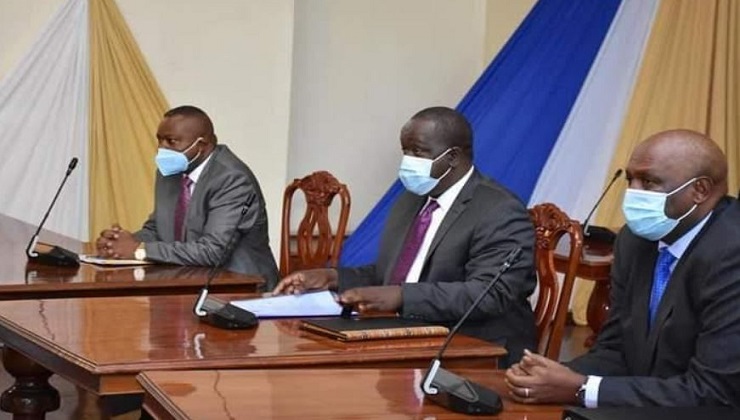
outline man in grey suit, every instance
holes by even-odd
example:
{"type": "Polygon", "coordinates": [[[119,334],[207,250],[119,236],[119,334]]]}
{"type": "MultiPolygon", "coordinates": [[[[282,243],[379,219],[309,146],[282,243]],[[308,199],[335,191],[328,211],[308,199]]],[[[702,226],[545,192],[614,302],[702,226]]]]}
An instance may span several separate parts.
{"type": "Polygon", "coordinates": [[[526,403],[578,403],[587,407],[626,406],[667,406],[740,405],[740,222],[740,206],[735,198],[727,196],[727,161],[718,146],[703,134],[686,130],[673,130],[656,134],[636,147],[626,168],[629,186],[622,204],[627,226],[622,229],[616,241],[612,271],[611,307],[608,319],[590,352],[564,365],[529,352],[507,371],[506,377],[513,398],[526,403]]]}
{"type": "Polygon", "coordinates": [[[523,204],[508,190],[479,173],[472,165],[472,130],[466,118],[450,108],[435,107],[419,111],[401,130],[401,144],[404,155],[398,175],[408,191],[402,194],[393,207],[386,222],[376,263],[365,267],[311,270],[290,274],[278,284],[275,293],[299,293],[305,290],[334,289],[341,291],[340,301],[346,305],[351,305],[360,311],[396,311],[403,317],[452,325],[461,317],[496,274],[508,253],[519,246],[523,250],[521,260],[506,272],[463,326],[460,332],[504,345],[511,356],[518,360],[524,348],[535,346],[534,316],[527,298],[535,288],[536,280],[533,268],[534,229],[523,204]]]}
{"type": "Polygon", "coordinates": [[[224,145],[218,145],[211,120],[204,111],[192,106],[181,106],[168,111],[159,126],[157,134],[159,149],[156,159],[158,170],[155,189],[155,209],[141,229],[133,234],[116,225],[102,232],[96,244],[99,255],[115,258],[133,258],[180,265],[215,266],[225,252],[232,252],[226,260],[224,268],[236,272],[261,276],[271,290],[278,279],[277,266],[269,246],[268,225],[264,199],[258,182],[251,170],[224,145]],[[227,243],[233,235],[233,251],[227,250],[227,243]]]}

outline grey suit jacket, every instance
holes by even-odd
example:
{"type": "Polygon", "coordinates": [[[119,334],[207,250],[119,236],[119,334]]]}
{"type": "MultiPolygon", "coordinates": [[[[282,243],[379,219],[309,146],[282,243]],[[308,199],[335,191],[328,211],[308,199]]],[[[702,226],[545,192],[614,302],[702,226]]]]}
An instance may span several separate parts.
{"type": "Polygon", "coordinates": [[[271,289],[276,284],[278,277],[277,266],[269,245],[267,216],[264,199],[258,182],[251,170],[224,145],[217,145],[195,185],[185,220],[185,240],[177,243],[174,238],[174,216],[181,183],[181,174],[165,177],[157,173],[155,191],[155,209],[140,231],[134,234],[137,239],[145,243],[147,258],[155,261],[182,265],[215,266],[221,257],[241,215],[243,205],[254,196],[247,212],[239,226],[232,255],[227,260],[223,268],[236,272],[261,276],[266,282],[267,288],[271,289]]]}
{"type": "MultiPolygon", "coordinates": [[[[519,360],[524,348],[534,349],[536,337],[533,313],[527,298],[534,290],[536,282],[533,266],[534,229],[523,204],[505,188],[482,175],[476,170],[463,188],[443,220],[434,238],[425,261],[418,283],[402,285],[403,304],[400,314],[404,317],[453,325],[465,312],[495,275],[507,254],[517,246],[523,249],[521,260],[506,273],[473,313],[461,330],[465,334],[501,344],[507,348],[510,361],[519,360]]],[[[405,192],[397,201],[387,219],[376,264],[357,268],[343,268],[339,270],[340,291],[359,286],[388,284],[407,232],[427,198],[405,192]]]]}
{"type": "Polygon", "coordinates": [[[648,329],[648,307],[657,252],[657,243],[637,237],[626,227],[622,229],[615,245],[615,258],[612,271],[611,307],[609,317],[601,332],[595,345],[587,354],[570,362],[568,366],[583,374],[604,376],[599,389],[598,406],[641,406],[650,405],[673,406],[720,405],[740,406],[740,206],[735,199],[725,198],[715,209],[710,219],[676,265],[662,299],[652,328],[648,329]]]}

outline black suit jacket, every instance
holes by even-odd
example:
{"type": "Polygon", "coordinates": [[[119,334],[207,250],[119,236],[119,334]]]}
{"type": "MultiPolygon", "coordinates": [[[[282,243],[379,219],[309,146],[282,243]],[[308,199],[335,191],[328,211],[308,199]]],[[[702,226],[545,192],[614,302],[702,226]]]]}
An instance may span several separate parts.
{"type": "MultiPolygon", "coordinates": [[[[507,254],[516,247],[523,248],[522,257],[501,279],[461,328],[462,333],[504,345],[509,353],[509,360],[519,360],[524,348],[534,349],[536,340],[534,317],[527,298],[534,290],[536,282],[533,266],[534,230],[525,207],[513,194],[500,185],[483,176],[476,170],[464,186],[443,220],[432,242],[421,273],[419,283],[402,285],[403,304],[400,314],[404,317],[452,325],[462,316],[495,275],[507,254]]],[[[405,192],[394,205],[387,219],[376,264],[357,268],[338,269],[340,290],[363,286],[388,284],[407,232],[428,198],[405,192]]]]}
{"type": "Polygon", "coordinates": [[[238,226],[239,232],[231,255],[224,264],[224,268],[236,272],[260,276],[264,279],[269,291],[276,284],[278,277],[277,266],[269,245],[268,224],[265,203],[258,181],[249,168],[224,145],[217,145],[195,185],[186,216],[184,241],[174,241],[174,216],[181,185],[181,175],[163,176],[157,171],[155,191],[155,209],[140,231],[134,234],[140,241],[144,241],[148,260],[181,265],[214,266],[218,263],[240,219],[243,206],[250,196],[254,196],[247,212],[238,226]]]}
{"type": "Polygon", "coordinates": [[[609,317],[591,351],[568,364],[580,373],[605,376],[600,385],[598,397],[599,406],[632,406],[655,405],[671,406],[726,405],[740,406],[740,206],[735,199],[725,198],[715,209],[709,220],[677,263],[660,304],[653,327],[648,330],[648,307],[658,243],[637,237],[626,227],[622,229],[615,244],[615,257],[612,273],[611,307],[609,317]]]}

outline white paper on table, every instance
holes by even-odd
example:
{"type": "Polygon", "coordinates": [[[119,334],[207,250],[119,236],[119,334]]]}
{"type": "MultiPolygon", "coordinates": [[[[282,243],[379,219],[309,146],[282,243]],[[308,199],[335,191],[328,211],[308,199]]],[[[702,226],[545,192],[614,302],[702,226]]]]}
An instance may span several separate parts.
{"type": "Polygon", "coordinates": [[[330,291],[323,291],[294,295],[288,295],[254,299],[232,301],[231,304],[251,312],[259,318],[282,317],[305,317],[328,316],[339,316],[342,311],[342,306],[336,302],[334,293],[330,291]]]}

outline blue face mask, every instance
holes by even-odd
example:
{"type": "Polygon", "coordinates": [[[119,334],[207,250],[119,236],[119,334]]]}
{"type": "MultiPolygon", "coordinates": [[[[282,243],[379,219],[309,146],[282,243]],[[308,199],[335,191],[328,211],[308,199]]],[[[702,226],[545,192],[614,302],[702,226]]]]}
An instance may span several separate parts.
{"type": "Polygon", "coordinates": [[[450,172],[450,168],[439,178],[435,178],[431,176],[432,167],[435,162],[446,154],[450,149],[447,150],[434,159],[435,160],[404,155],[401,162],[399,170],[399,178],[406,189],[411,192],[418,195],[425,195],[434,189],[441,180],[450,172]]]}
{"type": "Polygon", "coordinates": [[[627,224],[631,231],[636,235],[651,241],[656,241],[668,235],[683,219],[689,215],[697,208],[696,203],[691,209],[678,219],[671,219],[665,213],[665,207],[668,197],[674,194],[694,182],[697,178],[695,177],[680,186],[669,193],[657,192],[633,189],[627,189],[624,198],[622,208],[627,224]]]}
{"type": "Polygon", "coordinates": [[[200,156],[200,151],[192,160],[188,160],[186,153],[196,145],[203,138],[200,137],[185,150],[181,152],[163,148],[159,148],[155,158],[155,162],[160,172],[164,176],[168,176],[178,174],[185,172],[190,164],[200,156]]]}

